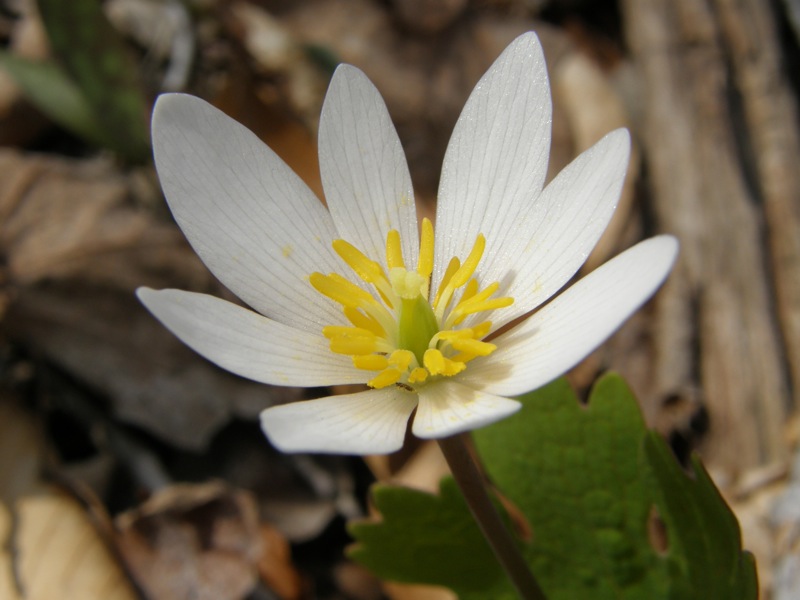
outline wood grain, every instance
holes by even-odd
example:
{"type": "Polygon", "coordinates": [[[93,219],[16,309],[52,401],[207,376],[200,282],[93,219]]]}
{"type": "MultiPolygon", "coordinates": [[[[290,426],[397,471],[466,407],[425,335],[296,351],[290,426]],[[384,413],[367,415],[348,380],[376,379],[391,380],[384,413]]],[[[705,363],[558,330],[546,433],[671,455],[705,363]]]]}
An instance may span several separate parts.
{"type": "Polygon", "coordinates": [[[782,429],[790,407],[789,374],[797,381],[797,352],[798,262],[794,182],[795,176],[782,153],[794,136],[773,131],[780,121],[795,133],[793,99],[785,94],[783,103],[773,103],[771,88],[779,82],[774,64],[775,38],[764,33],[766,24],[757,25],[752,13],[766,19],[770,9],[762,3],[691,0],[626,0],[622,4],[627,39],[645,91],[642,139],[649,178],[648,192],[658,229],[678,235],[681,242],[681,261],[655,307],[655,379],[651,393],[657,401],[677,397],[702,402],[709,414],[710,430],[703,450],[709,463],[730,473],[784,459],[788,452],[782,429]],[[762,72],[762,64],[772,65],[772,78],[762,72]]]}

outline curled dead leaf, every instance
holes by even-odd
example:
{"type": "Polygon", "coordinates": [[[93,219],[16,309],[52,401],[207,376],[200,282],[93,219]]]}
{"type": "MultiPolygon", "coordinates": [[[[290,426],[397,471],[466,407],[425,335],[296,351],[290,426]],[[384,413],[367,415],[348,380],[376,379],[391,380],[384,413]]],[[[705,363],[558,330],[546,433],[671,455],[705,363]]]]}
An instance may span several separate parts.
{"type": "Polygon", "coordinates": [[[248,492],[230,488],[221,482],[197,485],[183,484],[166,487],[137,509],[120,515],[116,521],[118,531],[117,544],[124,559],[139,583],[150,597],[166,600],[189,598],[215,600],[236,600],[246,596],[255,586],[258,579],[258,565],[264,551],[255,500],[248,492]]]}

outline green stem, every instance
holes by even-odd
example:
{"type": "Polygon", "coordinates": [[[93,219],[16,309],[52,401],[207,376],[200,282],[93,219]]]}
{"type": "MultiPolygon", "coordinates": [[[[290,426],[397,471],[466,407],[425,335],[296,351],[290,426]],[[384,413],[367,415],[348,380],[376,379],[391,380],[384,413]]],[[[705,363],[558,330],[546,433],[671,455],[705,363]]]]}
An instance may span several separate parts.
{"type": "Polygon", "coordinates": [[[545,596],[520,552],[516,542],[502,520],[491,500],[484,485],[483,476],[469,452],[465,439],[468,434],[458,434],[438,441],[455,480],[460,488],[472,514],[493,551],[523,600],[546,600],[545,596]]]}

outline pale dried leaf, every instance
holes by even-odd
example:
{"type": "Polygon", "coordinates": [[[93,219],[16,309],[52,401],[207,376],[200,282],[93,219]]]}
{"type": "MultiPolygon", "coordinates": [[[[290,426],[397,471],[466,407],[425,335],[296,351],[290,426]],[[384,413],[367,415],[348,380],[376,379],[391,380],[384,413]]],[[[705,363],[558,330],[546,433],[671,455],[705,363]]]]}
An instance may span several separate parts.
{"type": "Polygon", "coordinates": [[[0,405],[0,531],[0,598],[12,600],[49,600],[56,598],[67,600],[135,600],[136,596],[128,580],[102,538],[89,520],[83,507],[65,493],[39,482],[39,472],[43,451],[43,442],[38,430],[29,417],[5,398],[0,405]]]}
{"type": "Polygon", "coordinates": [[[449,469],[438,444],[434,442],[428,441],[421,445],[399,470],[390,477],[390,483],[409,487],[432,493],[438,493],[439,483],[443,477],[449,473],[449,469]]]}
{"type": "Polygon", "coordinates": [[[16,502],[17,524],[15,539],[17,568],[26,600],[48,600],[56,597],[65,600],[134,600],[136,596],[125,576],[104,542],[89,522],[83,509],[74,500],[52,489],[43,489],[40,493],[22,497],[16,502]]]}
{"type": "Polygon", "coordinates": [[[139,583],[151,597],[161,600],[192,598],[199,600],[235,600],[246,596],[255,586],[258,574],[257,566],[263,550],[255,501],[249,493],[229,488],[220,482],[200,485],[176,485],[159,492],[138,509],[121,515],[116,521],[119,532],[117,543],[123,557],[139,583]]]}

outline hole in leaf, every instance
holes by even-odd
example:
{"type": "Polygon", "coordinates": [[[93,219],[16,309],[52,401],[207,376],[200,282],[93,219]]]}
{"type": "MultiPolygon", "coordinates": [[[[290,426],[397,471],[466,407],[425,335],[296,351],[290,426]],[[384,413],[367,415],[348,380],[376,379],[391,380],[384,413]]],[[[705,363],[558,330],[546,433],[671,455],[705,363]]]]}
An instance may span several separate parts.
{"type": "Polygon", "coordinates": [[[501,493],[497,488],[493,486],[493,492],[496,498],[500,503],[507,514],[509,518],[511,527],[518,538],[526,543],[530,543],[533,538],[533,530],[527,518],[522,510],[508,498],[501,493]]]}
{"type": "Polygon", "coordinates": [[[655,506],[651,506],[647,521],[647,528],[648,540],[651,546],[658,554],[665,555],[669,549],[668,533],[664,522],[655,506]]]}

